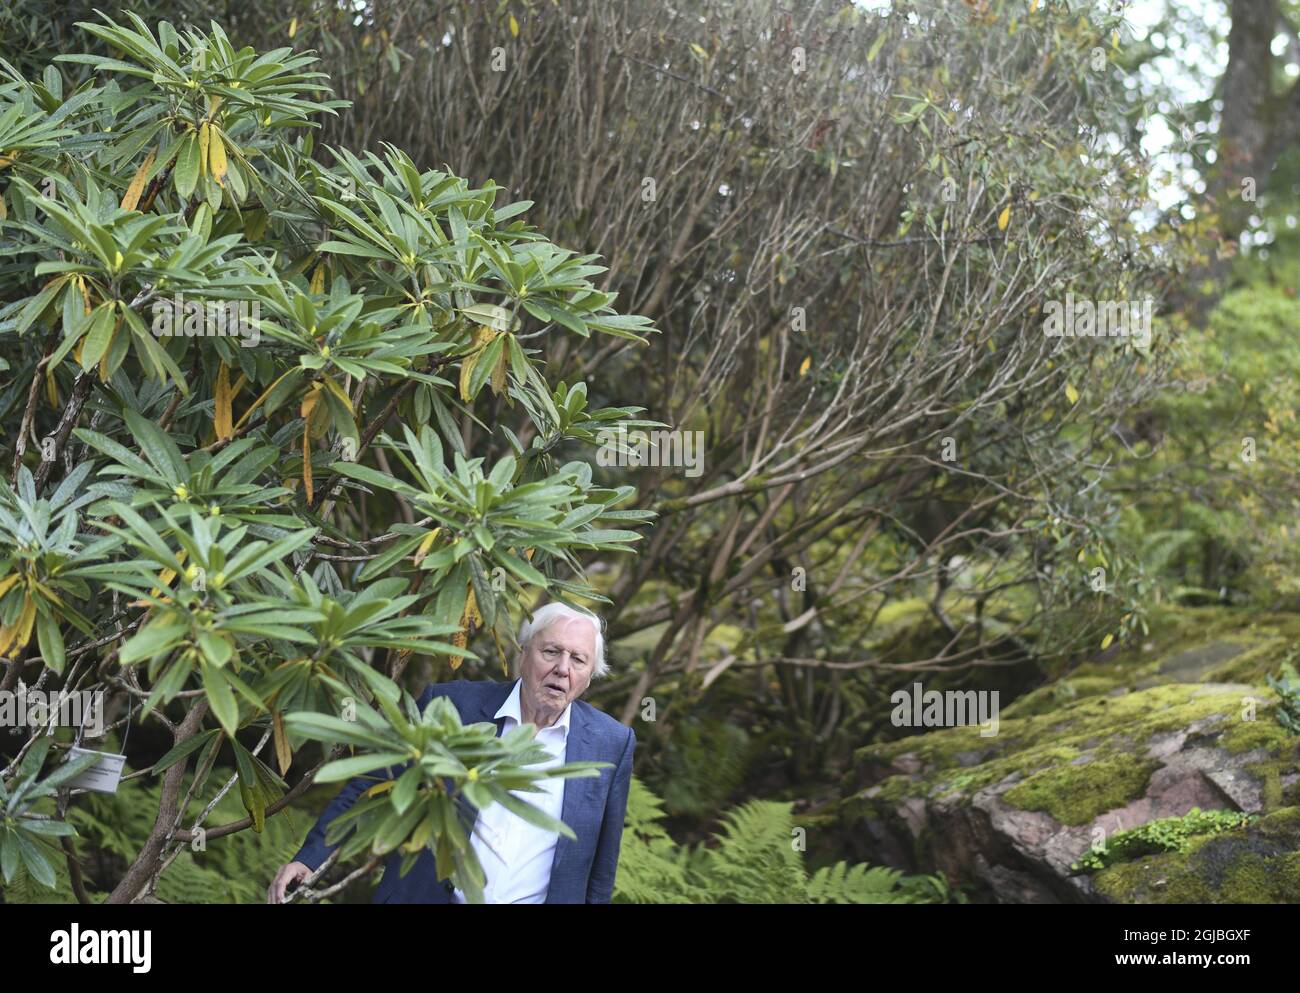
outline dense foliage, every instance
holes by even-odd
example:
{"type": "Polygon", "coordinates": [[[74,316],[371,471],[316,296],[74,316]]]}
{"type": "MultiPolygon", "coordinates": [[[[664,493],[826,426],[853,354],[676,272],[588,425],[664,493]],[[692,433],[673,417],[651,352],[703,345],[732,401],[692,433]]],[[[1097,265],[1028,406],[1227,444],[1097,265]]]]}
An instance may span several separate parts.
{"type": "MultiPolygon", "coordinates": [[[[11,485],[0,486],[3,685],[104,687],[168,729],[152,768],[171,777],[114,898],[166,887],[192,831],[174,822],[216,768],[236,779],[245,813],[223,827],[275,831],[290,768],[322,778],[309,738],[362,750],[323,779],[406,760],[406,752],[483,747],[483,734],[405,711],[397,687],[458,675],[499,677],[519,615],[542,591],[599,606],[611,622],[613,674],[589,698],[638,730],[637,771],[663,800],[664,828],[635,793],[620,899],[808,893],[787,852],[790,827],[808,824],[811,859],[831,870],[844,846],[820,827],[862,743],[896,736],[884,700],[920,673],[933,685],[1001,689],[1005,702],[1097,653],[1149,638],[1146,613],[1163,600],[1295,606],[1300,437],[1295,420],[1296,154],[1285,151],[1261,201],[1239,217],[1257,251],[1186,249],[1217,223],[1212,210],[1155,210],[1148,129],[1160,115],[1182,134],[1170,159],[1213,179],[1214,100],[1186,114],[1109,5],[898,0],[885,11],[837,2],[422,2],[17,0],[0,12],[0,159],[7,258],[0,269],[0,423],[11,485]],[[1155,299],[1154,343],[1046,339],[1043,310],[1068,294],[1083,300],[1155,299]],[[660,425],[700,435],[700,475],[679,465],[613,466],[594,457],[602,429],[660,425]],[[708,888],[716,846],[756,818],[766,825],[761,877],[708,888]],[[177,295],[230,308],[243,336],[160,338],[154,321],[201,319],[173,305],[177,295]],[[1197,325],[1163,303],[1228,262],[1219,305],[1197,325]],[[639,555],[617,557],[655,513],[639,555]],[[361,722],[294,714],[338,714],[355,697],[361,722]],[[682,836],[671,870],[653,852],[682,836]]],[[[349,854],[428,839],[407,786],[375,796],[349,854]]],[[[62,831],[52,797],[30,795],[10,861],[62,831]]],[[[847,886],[894,893],[886,875],[839,866],[847,886]]],[[[6,787],[51,773],[30,763],[5,770],[6,787]]]]}
{"type": "MultiPolygon", "coordinates": [[[[414,759],[395,787],[352,811],[361,821],[343,853],[436,850],[440,869],[474,894],[483,877],[445,785],[474,807],[504,801],[526,818],[572,832],[508,793],[539,778],[521,767],[542,754],[525,732],[497,740],[490,724],[464,728],[446,700],[419,714],[395,681],[413,655],[442,657],[452,670],[475,655],[466,642],[477,627],[491,633],[501,663],[512,640],[511,617],[539,594],[596,597],[577,568],[577,551],[626,549],[647,512],[615,509],[632,489],[596,485],[589,464],[555,457],[562,442],[594,442],[594,426],[638,424],[635,408],[593,408],[583,382],[548,384],[543,352],[558,335],[601,335],[643,344],[649,321],[615,312],[613,294],[595,288],[596,260],[557,247],[519,218],[529,203],[498,203],[499,187],[416,166],[400,149],[359,156],[338,148],[317,158],[312,122],[337,109],[309,55],[235,47],[219,26],[184,33],[136,18],[80,24],[112,54],[63,54],[59,64],[89,66],[95,74],[69,89],[56,65],[32,79],[0,62],[0,142],[7,179],[2,226],[7,261],[0,273],[0,406],[13,472],[0,488],[0,653],[8,660],[3,685],[108,691],[122,722],[156,714],[176,746],[153,767],[165,776],[153,830],[110,896],[124,902],[152,889],[178,848],[203,832],[206,811],[184,826],[181,790],[197,795],[221,750],[232,752],[248,824],[256,832],[285,801],[283,776],[304,741],[351,744],[359,753],[312,771],[326,781],[414,759]],[[513,432],[502,420],[510,410],[529,426],[513,432]]],[[[38,790],[12,804],[0,841],[6,882],[19,864],[48,880],[40,837],[65,831],[21,819],[38,790]]],[[[36,732],[5,775],[27,775],[44,739],[36,732]]],[[[585,762],[549,774],[595,775],[585,762]]]]}

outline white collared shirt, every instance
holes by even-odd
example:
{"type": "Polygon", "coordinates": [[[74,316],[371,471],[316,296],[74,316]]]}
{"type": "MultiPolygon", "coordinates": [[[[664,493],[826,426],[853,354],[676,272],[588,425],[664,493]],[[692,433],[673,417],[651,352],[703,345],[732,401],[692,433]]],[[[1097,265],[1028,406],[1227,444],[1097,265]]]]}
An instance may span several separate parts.
{"type": "MultiPolygon", "coordinates": [[[[471,844],[484,869],[486,880],[484,895],[485,903],[545,903],[558,835],[530,824],[497,802],[480,812],[471,844]]],[[[565,759],[571,711],[571,702],[551,727],[539,729],[535,738],[553,757],[548,761],[529,767],[543,769],[562,764],[565,759]]],[[[541,809],[556,819],[561,819],[565,779],[547,778],[536,784],[546,792],[511,791],[514,796],[541,809]]],[[[493,717],[506,719],[501,734],[506,735],[522,723],[521,700],[521,680],[516,680],[512,692],[493,717]]],[[[457,886],[452,893],[452,902],[466,904],[466,895],[457,886]]]]}

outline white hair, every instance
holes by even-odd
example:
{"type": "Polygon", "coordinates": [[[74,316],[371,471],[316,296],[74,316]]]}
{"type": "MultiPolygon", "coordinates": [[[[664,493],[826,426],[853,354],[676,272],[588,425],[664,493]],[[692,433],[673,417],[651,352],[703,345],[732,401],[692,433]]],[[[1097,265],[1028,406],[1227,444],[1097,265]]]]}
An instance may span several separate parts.
{"type": "Polygon", "coordinates": [[[592,679],[601,678],[609,672],[605,657],[605,645],[602,620],[594,614],[579,610],[559,602],[550,602],[534,612],[531,619],[525,618],[519,630],[518,640],[521,650],[526,649],[533,638],[544,631],[557,620],[580,620],[591,624],[595,635],[595,664],[592,679]]]}

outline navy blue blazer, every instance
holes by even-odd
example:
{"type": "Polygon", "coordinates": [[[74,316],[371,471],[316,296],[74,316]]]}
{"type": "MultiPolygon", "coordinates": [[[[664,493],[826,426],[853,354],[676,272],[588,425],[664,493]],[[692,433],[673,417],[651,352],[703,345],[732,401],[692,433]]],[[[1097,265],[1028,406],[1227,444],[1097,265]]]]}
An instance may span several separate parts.
{"type": "MultiPolygon", "coordinates": [[[[580,699],[572,701],[564,762],[607,761],[615,767],[599,769],[599,777],[564,779],[561,820],[575,831],[577,841],[561,836],[557,840],[546,903],[609,903],[612,897],[626,810],[636,738],[634,731],[580,699]]],[[[425,847],[405,877],[400,876],[401,852],[390,855],[381,881],[372,898],[372,903],[452,903],[452,881],[438,880],[434,855],[425,847]]],[[[505,720],[493,717],[511,693],[515,682],[457,680],[429,685],[418,700],[421,712],[436,695],[449,697],[465,724],[495,721],[499,738],[505,720]]],[[[334,848],[325,844],[325,830],[330,821],[350,808],[363,791],[377,784],[375,774],[350,780],[330,803],[309,833],[294,859],[316,871],[334,848]]]]}

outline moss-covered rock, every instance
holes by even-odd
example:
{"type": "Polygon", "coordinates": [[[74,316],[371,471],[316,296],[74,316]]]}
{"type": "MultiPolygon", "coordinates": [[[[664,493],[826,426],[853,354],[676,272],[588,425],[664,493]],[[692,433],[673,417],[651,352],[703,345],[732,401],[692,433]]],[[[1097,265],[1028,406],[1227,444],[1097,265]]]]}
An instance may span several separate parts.
{"type": "Polygon", "coordinates": [[[1096,875],[1095,889],[1110,901],[1130,903],[1300,903],[1300,806],[1281,809],[1248,827],[1201,838],[1186,854],[1170,853],[1150,856],[1108,867],[1096,875]]]}
{"type": "Polygon", "coordinates": [[[1002,798],[1005,803],[1025,810],[1044,811],[1066,826],[1087,824],[1105,812],[1116,809],[1143,795],[1153,772],[1161,766],[1154,760],[1135,761],[1131,755],[1116,753],[1102,758],[1052,767],[1034,774],[1007,791],[1002,798]]]}
{"type": "Polygon", "coordinates": [[[996,735],[983,736],[979,727],[945,728],[858,750],[851,789],[836,809],[840,825],[856,839],[855,856],[915,871],[943,870],[952,881],[972,885],[992,899],[1017,902],[1070,901],[1162,902],[1178,899],[1273,901],[1295,896],[1300,798],[1300,740],[1281,727],[1272,714],[1278,698],[1262,681],[1300,646],[1300,616],[1246,615],[1221,607],[1158,614],[1149,636],[1026,695],[1002,709],[996,735]],[[1160,819],[1182,817],[1195,808],[1262,815],[1257,824],[1189,841],[1187,849],[1114,864],[1093,875],[1071,868],[1097,841],[1160,819]]]}

